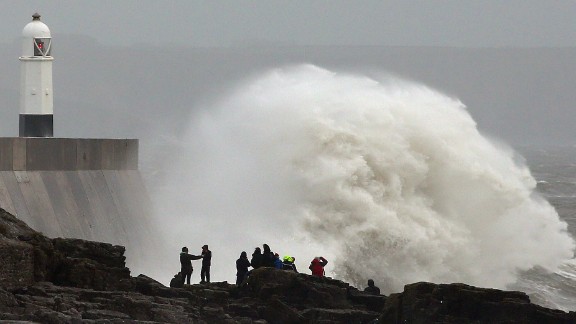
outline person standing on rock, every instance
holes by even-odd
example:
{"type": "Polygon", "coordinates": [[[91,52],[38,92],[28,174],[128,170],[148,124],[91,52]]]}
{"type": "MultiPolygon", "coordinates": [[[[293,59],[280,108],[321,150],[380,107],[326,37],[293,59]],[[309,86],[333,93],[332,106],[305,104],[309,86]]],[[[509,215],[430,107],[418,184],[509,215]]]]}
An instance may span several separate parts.
{"type": "Polygon", "coordinates": [[[370,279],[368,279],[368,288],[367,286],[364,290],[364,292],[374,295],[380,295],[380,289],[376,286],[375,285],[374,280],[370,279]]]}
{"type": "Polygon", "coordinates": [[[251,266],[255,269],[257,269],[261,267],[262,265],[263,257],[261,251],[262,250],[258,247],[256,247],[254,253],[252,254],[252,258],[250,262],[251,266]]]}
{"type": "Polygon", "coordinates": [[[274,254],[271,250],[269,246],[267,244],[263,244],[262,262],[262,266],[265,267],[274,267],[274,254]]]}
{"type": "Polygon", "coordinates": [[[295,258],[291,256],[284,256],[283,261],[283,270],[290,270],[295,272],[298,273],[295,263],[295,258]]]}
{"type": "Polygon", "coordinates": [[[236,285],[239,287],[246,278],[248,274],[248,269],[251,265],[251,264],[247,257],[247,252],[243,251],[240,256],[238,260],[236,262],[237,274],[236,285]]]}
{"type": "Polygon", "coordinates": [[[210,272],[211,262],[212,252],[208,249],[208,245],[204,245],[203,247],[202,245],[202,254],[201,252],[202,259],[201,278],[201,282],[199,283],[210,283],[210,272]]]}
{"type": "Polygon", "coordinates": [[[321,257],[315,257],[312,261],[309,267],[312,273],[312,275],[320,277],[324,277],[325,273],[324,268],[328,262],[326,259],[320,256],[321,257]]]}
{"type": "Polygon", "coordinates": [[[182,283],[183,285],[185,280],[189,286],[190,285],[190,281],[193,270],[192,264],[191,260],[197,260],[202,258],[202,256],[197,256],[188,254],[188,249],[187,247],[183,247],[181,252],[180,255],[181,271],[182,277],[182,283]]]}
{"type": "Polygon", "coordinates": [[[283,264],[281,259],[280,261],[279,255],[280,254],[276,253],[274,255],[274,268],[279,269],[283,269],[283,264]]]}

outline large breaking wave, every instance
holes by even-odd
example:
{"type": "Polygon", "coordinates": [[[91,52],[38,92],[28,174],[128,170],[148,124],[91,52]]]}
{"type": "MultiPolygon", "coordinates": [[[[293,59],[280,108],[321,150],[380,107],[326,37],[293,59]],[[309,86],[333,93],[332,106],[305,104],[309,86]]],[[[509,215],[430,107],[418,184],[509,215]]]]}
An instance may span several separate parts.
{"type": "Polygon", "coordinates": [[[192,238],[200,243],[210,242],[224,260],[212,273],[227,270],[226,279],[233,279],[233,261],[243,249],[250,253],[255,246],[265,242],[281,254],[294,254],[302,272],[314,255],[322,254],[329,259],[328,274],[361,286],[371,277],[387,293],[401,290],[404,284],[418,281],[457,282],[501,288],[515,281],[519,272],[538,266],[552,270],[573,256],[574,243],[553,207],[534,193],[536,181],[513,151],[482,136],[464,105],[459,101],[422,85],[389,77],[378,80],[358,75],[336,73],[310,65],[300,65],[271,71],[240,86],[224,99],[197,116],[184,140],[188,152],[177,167],[184,171],[171,180],[182,200],[174,203],[172,213],[182,213],[180,238],[192,238]]]}

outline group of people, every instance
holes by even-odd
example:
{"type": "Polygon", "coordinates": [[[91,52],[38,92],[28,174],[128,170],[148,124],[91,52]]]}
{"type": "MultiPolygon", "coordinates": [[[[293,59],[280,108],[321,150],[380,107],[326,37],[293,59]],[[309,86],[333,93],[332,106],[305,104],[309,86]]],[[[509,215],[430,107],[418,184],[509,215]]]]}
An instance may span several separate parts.
{"type": "MultiPolygon", "coordinates": [[[[273,253],[267,244],[263,244],[263,251],[258,247],[256,247],[252,255],[252,257],[249,261],[246,251],[241,252],[240,256],[236,263],[237,274],[236,285],[240,285],[248,277],[250,272],[249,268],[257,269],[261,267],[267,267],[298,272],[295,263],[295,257],[287,255],[280,259],[279,253],[273,253]]],[[[324,257],[315,257],[310,264],[309,268],[314,276],[322,277],[325,275],[324,268],[328,262],[324,257]]]]}
{"type": "MultiPolygon", "coordinates": [[[[248,277],[251,271],[263,267],[267,267],[298,272],[295,263],[295,257],[287,255],[280,259],[279,253],[273,253],[267,244],[263,244],[263,251],[258,247],[256,247],[249,261],[246,251],[241,252],[240,256],[236,261],[237,276],[236,285],[241,285],[248,277]],[[254,269],[249,270],[250,266],[254,269]]],[[[208,248],[208,245],[203,245],[200,255],[190,255],[187,247],[183,247],[180,255],[181,271],[174,277],[170,283],[170,287],[181,287],[186,283],[190,286],[190,281],[193,270],[192,261],[202,259],[201,278],[201,283],[210,283],[210,272],[212,253],[208,248]]],[[[325,276],[324,268],[328,262],[324,257],[320,256],[314,258],[309,265],[309,269],[313,276],[321,277],[325,276]]],[[[380,289],[376,287],[373,280],[369,278],[368,285],[363,291],[371,294],[380,295],[380,289]]]]}

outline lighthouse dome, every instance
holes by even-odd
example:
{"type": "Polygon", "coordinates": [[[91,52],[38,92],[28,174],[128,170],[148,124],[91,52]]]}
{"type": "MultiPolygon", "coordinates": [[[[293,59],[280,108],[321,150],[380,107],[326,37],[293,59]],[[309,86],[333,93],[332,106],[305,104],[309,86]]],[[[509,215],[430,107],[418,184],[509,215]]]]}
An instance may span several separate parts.
{"type": "Polygon", "coordinates": [[[44,38],[50,38],[51,34],[49,29],[47,25],[40,21],[40,14],[33,14],[33,21],[27,24],[24,28],[22,34],[23,38],[33,38],[37,37],[44,38]]]}
{"type": "Polygon", "coordinates": [[[22,56],[26,57],[30,57],[37,56],[35,57],[50,56],[50,49],[51,35],[50,30],[47,25],[40,21],[40,15],[36,13],[32,16],[33,20],[25,26],[22,32],[23,44],[23,49],[22,56]]]}

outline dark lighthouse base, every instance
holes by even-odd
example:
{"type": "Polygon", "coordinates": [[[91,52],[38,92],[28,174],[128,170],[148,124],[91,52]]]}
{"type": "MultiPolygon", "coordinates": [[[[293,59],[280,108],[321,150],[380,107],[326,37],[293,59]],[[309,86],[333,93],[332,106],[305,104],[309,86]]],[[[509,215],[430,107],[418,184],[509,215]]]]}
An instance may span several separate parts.
{"type": "Polygon", "coordinates": [[[53,137],[53,114],[40,115],[24,114],[19,114],[19,137],[53,137]]]}

